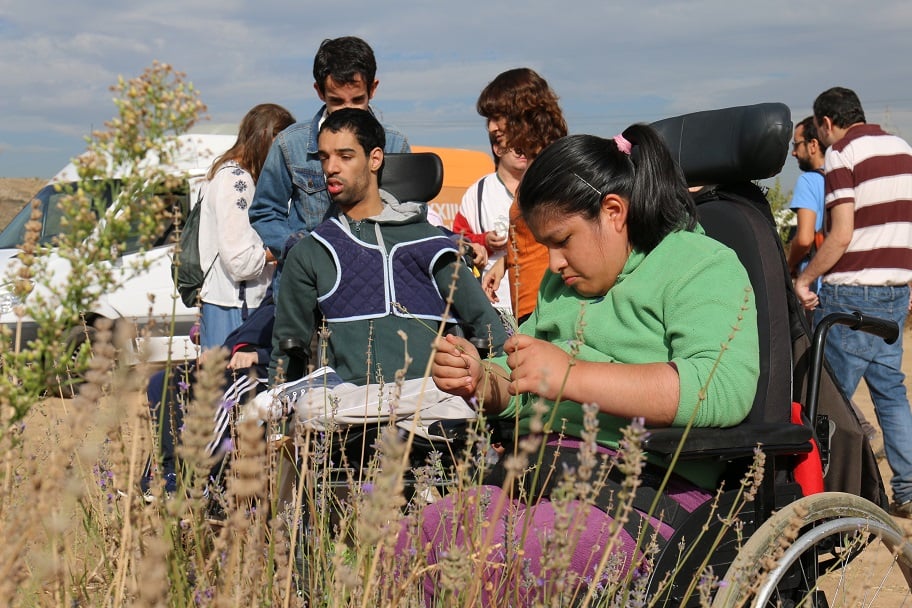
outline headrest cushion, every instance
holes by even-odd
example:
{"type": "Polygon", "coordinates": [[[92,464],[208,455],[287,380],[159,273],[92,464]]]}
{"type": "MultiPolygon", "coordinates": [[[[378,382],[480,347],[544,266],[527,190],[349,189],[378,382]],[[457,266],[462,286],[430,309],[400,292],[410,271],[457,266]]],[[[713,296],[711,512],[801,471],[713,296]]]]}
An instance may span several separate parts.
{"type": "Polygon", "coordinates": [[[651,124],[665,140],[674,157],[681,167],[689,185],[704,185],[757,180],[772,177],[780,172],[788,155],[793,129],[789,107],[781,103],[762,103],[752,105],[697,112],[661,120],[651,124]]]}
{"type": "Polygon", "coordinates": [[[384,163],[380,178],[380,187],[395,196],[401,202],[409,201],[427,202],[432,200],[440,192],[443,182],[443,167],[441,159],[437,154],[430,152],[418,153],[392,153],[384,155],[384,163]]]}

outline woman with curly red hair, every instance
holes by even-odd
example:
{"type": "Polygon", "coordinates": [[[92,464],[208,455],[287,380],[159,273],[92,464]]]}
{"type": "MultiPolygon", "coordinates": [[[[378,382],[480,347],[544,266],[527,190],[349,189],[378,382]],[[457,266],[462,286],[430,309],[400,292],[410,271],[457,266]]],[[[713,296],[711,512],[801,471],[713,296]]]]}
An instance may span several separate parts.
{"type": "MultiPolygon", "coordinates": [[[[515,68],[501,73],[484,88],[479,97],[476,106],[478,113],[487,119],[487,128],[499,146],[510,149],[532,161],[544,147],[567,134],[567,125],[558,102],[558,97],[544,78],[530,68],[515,68]]],[[[510,211],[510,237],[504,244],[507,249],[507,257],[488,271],[483,280],[486,292],[491,298],[508,270],[514,313],[519,323],[528,318],[535,306],[538,288],[548,264],[547,249],[537,243],[522,218],[514,198],[510,211]]]]}

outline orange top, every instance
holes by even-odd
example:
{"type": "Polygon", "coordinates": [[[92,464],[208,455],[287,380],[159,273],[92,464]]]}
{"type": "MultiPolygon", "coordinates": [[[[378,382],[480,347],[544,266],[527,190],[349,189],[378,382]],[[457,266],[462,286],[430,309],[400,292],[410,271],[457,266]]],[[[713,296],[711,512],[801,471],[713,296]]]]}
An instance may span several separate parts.
{"type": "Polygon", "coordinates": [[[526,223],[522,218],[515,197],[510,209],[510,244],[508,248],[506,262],[508,275],[504,280],[509,279],[511,284],[511,295],[515,317],[518,319],[532,312],[536,306],[539,287],[549,263],[548,249],[536,241],[526,223]]]}

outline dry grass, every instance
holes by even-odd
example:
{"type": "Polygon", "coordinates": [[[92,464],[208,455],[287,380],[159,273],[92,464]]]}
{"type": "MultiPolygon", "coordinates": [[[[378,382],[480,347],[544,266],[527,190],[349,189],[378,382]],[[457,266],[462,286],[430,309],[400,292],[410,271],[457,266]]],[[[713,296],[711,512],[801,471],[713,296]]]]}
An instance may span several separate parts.
{"type": "MultiPolygon", "coordinates": [[[[476,606],[481,598],[512,597],[507,590],[528,589],[528,572],[522,549],[508,551],[502,576],[491,588],[490,557],[501,551],[490,539],[484,517],[466,531],[466,544],[450,547],[447,559],[428,561],[428,547],[417,541],[427,497],[441,491],[468,498],[478,490],[479,466],[483,467],[488,446],[483,435],[459,457],[453,485],[440,488],[438,467],[416,470],[415,492],[407,488],[403,441],[391,429],[381,434],[376,461],[368,464],[364,478],[343,477],[341,486],[329,484],[327,435],[298,428],[281,444],[263,439],[276,433],[249,420],[236,426],[230,473],[223,490],[206,484],[205,472],[211,464],[202,456],[214,409],[220,405],[222,366],[217,361],[201,374],[185,420],[181,457],[194,474],[182,480],[176,494],[167,498],[157,487],[153,503],[144,502],[137,485],[147,455],[154,453],[151,418],[141,385],[152,369],[117,367],[109,333],[100,331],[87,382],[77,399],[48,398],[36,403],[6,449],[0,533],[12,541],[1,546],[0,604],[25,606],[269,606],[424,606],[422,583],[430,577],[440,586],[435,606],[476,606]],[[291,466],[302,484],[283,483],[291,466]],[[213,519],[212,505],[221,505],[220,517],[213,519]]],[[[629,480],[616,498],[617,520],[626,519],[642,462],[638,446],[643,430],[631,429],[619,464],[594,454],[595,410],[589,407],[589,430],[578,469],[562,486],[557,500],[558,533],[548,544],[549,568],[533,596],[535,605],[565,605],[570,597],[584,606],[607,605],[611,596],[645,601],[645,578],[630,582],[612,557],[619,527],[597,558],[593,579],[601,582],[600,591],[580,580],[568,566],[576,538],[587,532],[574,512],[580,504],[591,505],[612,466],[621,466],[629,480]]],[[[526,441],[509,461],[509,474],[521,480],[530,463],[540,462],[541,442],[526,441]]],[[[455,520],[479,517],[477,502],[456,500],[455,520]]],[[[508,509],[502,522],[522,538],[533,533],[508,509]]],[[[540,465],[541,475],[555,475],[547,461],[540,465]]]]}
{"type": "Polygon", "coordinates": [[[38,178],[0,178],[0,227],[5,227],[15,214],[47,183],[48,179],[38,178]]]}

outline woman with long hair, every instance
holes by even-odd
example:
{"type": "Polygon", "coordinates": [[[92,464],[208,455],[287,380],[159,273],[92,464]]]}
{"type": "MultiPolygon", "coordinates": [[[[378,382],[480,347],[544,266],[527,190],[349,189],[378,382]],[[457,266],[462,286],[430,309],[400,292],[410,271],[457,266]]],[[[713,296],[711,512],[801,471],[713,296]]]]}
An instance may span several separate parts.
{"type": "Polygon", "coordinates": [[[214,161],[208,172],[201,205],[199,245],[201,266],[206,274],[200,293],[201,311],[200,342],[203,349],[221,346],[227,337],[262,300],[272,279],[274,259],[248,220],[248,209],[260,171],[276,135],[294,122],[293,115],[277,104],[260,104],[248,111],[241,123],[237,140],[232,147],[214,161]]]}

